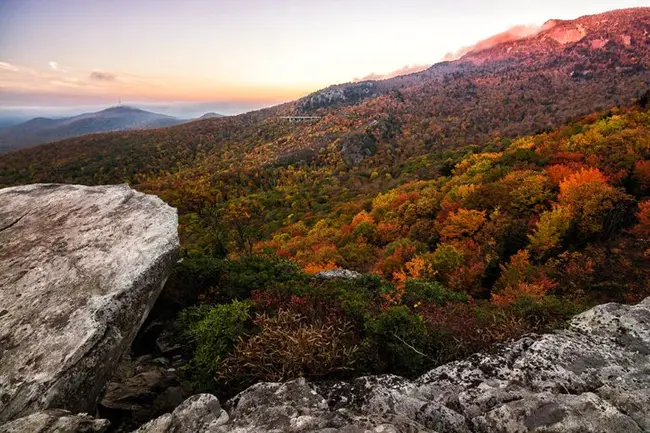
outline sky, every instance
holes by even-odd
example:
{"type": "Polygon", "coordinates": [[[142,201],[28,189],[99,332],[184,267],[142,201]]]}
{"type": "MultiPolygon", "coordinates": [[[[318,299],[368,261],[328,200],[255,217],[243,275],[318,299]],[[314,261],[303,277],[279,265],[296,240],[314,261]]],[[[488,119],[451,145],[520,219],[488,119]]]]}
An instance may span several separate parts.
{"type": "Polygon", "coordinates": [[[518,25],[540,25],[550,18],[567,19],[624,7],[650,6],[650,0],[556,0],[534,1],[508,0],[0,0],[0,116],[63,115],[123,103],[186,117],[210,110],[232,114],[292,100],[329,85],[367,78],[378,78],[424,68],[467,46],[518,25]]]}

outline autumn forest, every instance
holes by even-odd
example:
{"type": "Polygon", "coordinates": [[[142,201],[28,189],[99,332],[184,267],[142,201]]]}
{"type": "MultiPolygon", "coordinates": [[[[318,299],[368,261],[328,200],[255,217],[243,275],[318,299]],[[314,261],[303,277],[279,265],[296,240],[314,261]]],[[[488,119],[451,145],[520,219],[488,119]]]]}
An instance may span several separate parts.
{"type": "Polygon", "coordinates": [[[438,365],[534,332],[562,327],[569,317],[596,304],[612,301],[633,303],[650,295],[650,108],[648,44],[642,33],[650,21],[650,11],[631,18],[624,13],[612,13],[617,30],[585,19],[588,36],[568,44],[553,43],[552,33],[490,50],[406,76],[330,87],[292,103],[237,116],[200,120],[163,129],[95,134],[0,156],[0,186],[39,182],[97,184],[128,183],[139,190],[156,195],[178,209],[183,260],[178,264],[149,320],[165,319],[169,338],[180,343],[187,361],[183,373],[189,387],[230,395],[258,381],[275,381],[304,376],[322,380],[353,377],[374,373],[393,373],[412,377],[438,365]],[[355,278],[324,278],[322,271],[353,270],[355,278]],[[295,123],[283,118],[292,115],[314,116],[313,120],[295,123]],[[592,44],[608,35],[607,45],[592,44]],[[631,34],[631,40],[610,35],[631,34]]]}

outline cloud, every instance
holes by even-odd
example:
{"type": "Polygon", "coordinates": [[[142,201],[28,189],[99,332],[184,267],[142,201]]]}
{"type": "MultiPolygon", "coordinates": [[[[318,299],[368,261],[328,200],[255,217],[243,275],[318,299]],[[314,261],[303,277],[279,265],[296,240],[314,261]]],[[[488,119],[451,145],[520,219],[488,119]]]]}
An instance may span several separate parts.
{"type": "Polygon", "coordinates": [[[6,70],[10,71],[15,72],[19,71],[19,68],[15,65],[12,64],[8,62],[4,62],[0,61],[0,70],[6,70]]]}
{"type": "Polygon", "coordinates": [[[115,81],[117,77],[113,74],[105,72],[99,71],[95,71],[91,72],[90,77],[92,80],[105,81],[115,81]]]}
{"type": "Polygon", "coordinates": [[[49,64],[50,68],[56,71],[61,72],[69,72],[65,69],[61,68],[59,64],[58,63],[54,61],[50,61],[49,64]]]}
{"type": "Polygon", "coordinates": [[[499,44],[523,39],[537,34],[542,28],[538,26],[534,26],[518,25],[506,31],[482,40],[471,46],[464,47],[454,53],[449,53],[444,56],[443,61],[450,61],[458,59],[471,52],[479,52],[493,47],[499,44]]]}
{"type": "Polygon", "coordinates": [[[396,77],[401,75],[405,75],[422,71],[432,66],[428,64],[426,65],[407,65],[401,68],[385,74],[380,74],[372,73],[365,76],[361,78],[356,78],[352,81],[356,82],[371,80],[382,80],[396,77]]]}

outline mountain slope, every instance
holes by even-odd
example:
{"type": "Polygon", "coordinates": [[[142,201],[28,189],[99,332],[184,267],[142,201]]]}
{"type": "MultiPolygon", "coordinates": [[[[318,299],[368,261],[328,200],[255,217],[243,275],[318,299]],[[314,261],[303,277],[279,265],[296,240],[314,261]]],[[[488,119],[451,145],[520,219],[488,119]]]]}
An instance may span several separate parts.
{"type": "Polygon", "coordinates": [[[398,167],[419,156],[487,142],[499,143],[513,137],[551,129],[579,116],[616,105],[629,105],[647,89],[650,81],[650,7],[611,12],[570,21],[551,21],[536,36],[502,44],[480,52],[472,52],[457,61],[439,63],[422,72],[385,80],[337,85],[314,93],[293,103],[231,117],[206,119],[161,130],[96,135],[40,147],[0,158],[1,184],[13,184],[32,180],[95,183],[109,183],[127,180],[138,183],[143,175],[167,177],[170,170],[175,174],[162,182],[182,183],[200,178],[217,188],[229,179],[245,170],[261,170],[265,167],[298,163],[316,167],[329,166],[341,175],[360,170],[386,172],[386,167],[398,167]],[[288,115],[306,115],[321,116],[317,122],[289,123],[280,118],[288,115]],[[26,167],[37,167],[35,174],[26,167]]]}
{"type": "Polygon", "coordinates": [[[0,186],[33,182],[63,182],[96,184],[128,182],[139,190],[158,195],[179,210],[179,231],[185,258],[166,286],[161,316],[169,317],[201,300],[201,307],[181,314],[187,330],[200,330],[188,372],[192,378],[224,381],[210,391],[234,393],[255,381],[277,381],[297,376],[324,379],[383,373],[417,375],[439,363],[491,347],[495,343],[557,326],[576,311],[599,301],[634,301],[650,296],[650,134],[648,42],[650,8],[621,11],[549,25],[534,36],[468,54],[457,61],[440,63],[425,71],[388,80],[336,85],[294,102],[238,116],[198,120],[165,129],[94,134],[0,156],[0,186]],[[304,275],[338,267],[375,274],[349,281],[312,279],[304,275]],[[243,329],[234,346],[221,356],[205,356],[225,334],[230,342],[237,329],[243,329]],[[308,332],[327,344],[292,345],[308,332]],[[221,317],[243,317],[224,334],[221,317]],[[287,369],[287,354],[296,354],[294,368],[287,369]],[[635,101],[636,107],[614,108],[635,101]]]}
{"type": "Polygon", "coordinates": [[[36,118],[18,125],[11,126],[0,130],[0,153],[48,142],[69,138],[92,133],[132,129],[148,129],[179,124],[182,120],[169,116],[150,112],[126,106],[117,106],[94,113],[87,113],[72,117],[60,119],[36,118]]]}

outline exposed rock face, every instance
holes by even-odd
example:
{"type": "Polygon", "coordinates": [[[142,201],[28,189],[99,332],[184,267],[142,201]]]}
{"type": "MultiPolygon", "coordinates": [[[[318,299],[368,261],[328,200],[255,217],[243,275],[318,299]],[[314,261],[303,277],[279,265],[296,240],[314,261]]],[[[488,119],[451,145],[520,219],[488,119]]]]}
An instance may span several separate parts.
{"type": "Polygon", "coordinates": [[[148,423],[137,430],[137,433],[189,433],[219,431],[217,429],[228,422],[229,418],[227,414],[221,407],[217,398],[209,394],[199,394],[189,398],[179,406],[170,414],[166,414],[148,423]]]}
{"type": "Polygon", "coordinates": [[[156,299],[178,255],[177,212],[155,197],[136,192],[125,185],[97,187],[43,184],[0,189],[0,423],[37,411],[54,408],[80,412],[92,411],[100,394],[120,359],[129,346],[156,299]]]}
{"type": "Polygon", "coordinates": [[[325,89],[313,93],[304,97],[297,102],[297,107],[300,111],[307,112],[321,108],[339,105],[352,105],[357,103],[364,99],[376,95],[377,89],[376,83],[371,81],[362,82],[331,86],[325,89]]]}
{"type": "Polygon", "coordinates": [[[55,409],[35,413],[0,426],[0,433],[88,433],[102,433],[106,432],[109,426],[109,421],[102,419],[96,419],[87,414],[72,414],[67,411],[59,409],[55,409]]]}
{"type": "Polygon", "coordinates": [[[345,269],[334,269],[330,270],[322,271],[315,275],[316,278],[323,279],[345,279],[349,280],[359,278],[363,275],[357,272],[345,269]]]}
{"type": "Polygon", "coordinates": [[[340,144],[341,148],[341,157],[347,165],[354,165],[375,154],[377,149],[377,144],[376,139],[371,133],[352,133],[343,138],[340,144]]]}
{"type": "MultiPolygon", "coordinates": [[[[413,382],[394,376],[367,377],[333,384],[311,384],[302,379],[286,383],[263,383],[255,385],[228,402],[229,422],[209,424],[196,418],[197,425],[211,425],[198,432],[412,432],[421,431],[454,432],[586,432],[633,433],[650,431],[650,298],[636,306],[612,304],[601,305],[574,318],[568,329],[541,336],[530,336],[503,346],[494,355],[481,354],[436,368],[413,382]]],[[[139,433],[176,431],[142,428],[139,433]]],[[[209,412],[195,410],[196,417],[209,412]]],[[[215,414],[208,414],[208,419],[214,419],[215,414]]]]}

